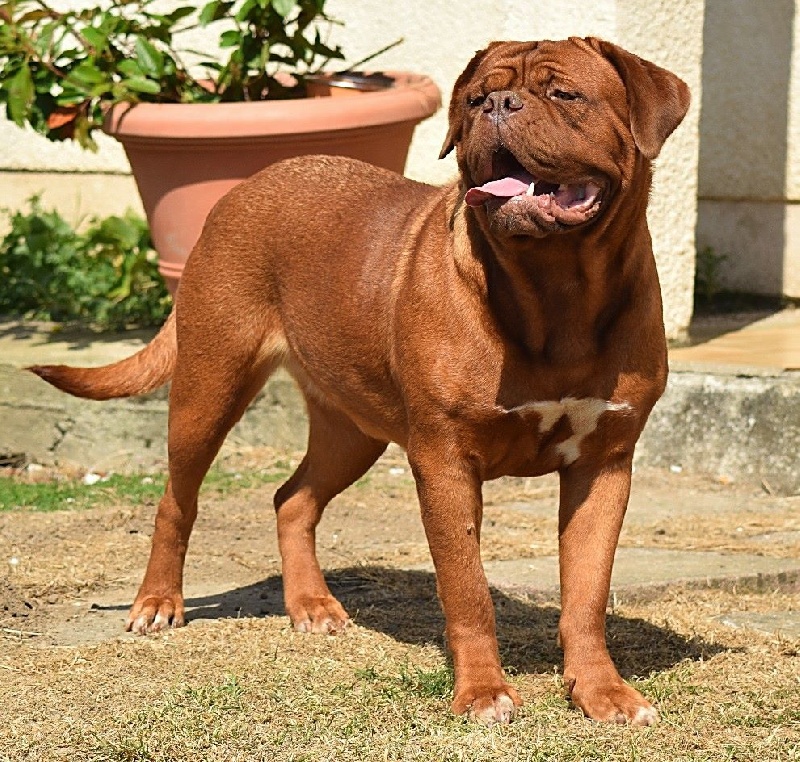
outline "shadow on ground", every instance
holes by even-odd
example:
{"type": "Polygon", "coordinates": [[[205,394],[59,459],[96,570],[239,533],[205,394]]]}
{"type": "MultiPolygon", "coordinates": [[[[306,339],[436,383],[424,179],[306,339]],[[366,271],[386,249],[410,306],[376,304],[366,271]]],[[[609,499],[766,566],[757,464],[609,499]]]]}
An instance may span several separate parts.
{"type": "Polygon", "coordinates": [[[97,344],[111,344],[121,341],[140,340],[147,343],[155,333],[155,329],[135,329],[117,332],[96,330],[80,324],[63,324],[11,319],[0,316],[0,341],[36,341],[44,345],[51,343],[65,344],[71,350],[83,350],[97,344]]]}
{"type": "MultiPolygon", "coordinates": [[[[431,644],[442,647],[444,622],[436,593],[435,576],[430,572],[366,566],[329,571],[327,577],[330,588],[359,625],[388,635],[400,641],[416,645],[431,644]]],[[[562,654],[556,643],[559,609],[556,605],[536,603],[492,588],[503,665],[513,671],[527,673],[551,673],[562,666],[562,654]]],[[[609,650],[623,677],[644,676],[670,668],[685,660],[707,659],[727,648],[706,642],[697,637],[687,638],[665,627],[657,626],[645,620],[609,615],[607,625],[609,650]]],[[[186,603],[189,620],[283,615],[281,577],[273,576],[261,582],[204,597],[187,598],[186,603]]]]}
{"type": "Polygon", "coordinates": [[[695,311],[688,329],[687,340],[677,343],[681,346],[692,346],[704,343],[729,333],[738,331],[752,324],[766,319],[781,311],[783,305],[778,301],[765,297],[763,302],[756,297],[750,299],[747,295],[732,294],[718,296],[714,305],[695,305],[695,311]]]}

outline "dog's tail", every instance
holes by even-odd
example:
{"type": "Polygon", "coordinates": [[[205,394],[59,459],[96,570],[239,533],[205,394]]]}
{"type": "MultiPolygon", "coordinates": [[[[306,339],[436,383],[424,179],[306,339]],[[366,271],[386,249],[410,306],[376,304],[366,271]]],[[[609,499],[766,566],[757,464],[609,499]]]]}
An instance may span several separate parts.
{"type": "Polygon", "coordinates": [[[104,366],[92,368],[73,367],[64,365],[41,365],[31,366],[27,369],[57,388],[75,396],[98,400],[133,396],[153,391],[166,383],[172,376],[176,364],[177,344],[175,322],[175,308],[159,332],[148,345],[132,356],[118,362],[104,366]]]}

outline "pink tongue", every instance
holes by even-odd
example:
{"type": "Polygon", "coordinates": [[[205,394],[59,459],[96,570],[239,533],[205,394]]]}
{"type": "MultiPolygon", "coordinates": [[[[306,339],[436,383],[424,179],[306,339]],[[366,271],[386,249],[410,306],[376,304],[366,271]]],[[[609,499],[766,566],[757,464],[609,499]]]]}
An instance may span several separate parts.
{"type": "Polygon", "coordinates": [[[496,197],[507,198],[519,195],[525,193],[530,185],[514,177],[506,177],[501,179],[490,181],[479,187],[470,188],[465,195],[465,200],[468,205],[473,206],[479,206],[489,199],[496,197]]]}

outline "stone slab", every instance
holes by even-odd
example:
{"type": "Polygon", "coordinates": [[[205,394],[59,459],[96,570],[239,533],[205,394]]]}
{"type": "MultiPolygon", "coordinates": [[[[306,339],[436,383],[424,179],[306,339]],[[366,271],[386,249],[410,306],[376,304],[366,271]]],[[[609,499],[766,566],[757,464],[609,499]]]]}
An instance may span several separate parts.
{"type": "Polygon", "coordinates": [[[755,320],[740,327],[709,338],[694,345],[673,349],[669,357],[673,363],[739,367],[760,367],[770,370],[800,370],[800,310],[790,309],[755,320]]]}
{"type": "Polygon", "coordinates": [[[757,373],[733,366],[700,371],[681,367],[672,367],[666,392],[654,408],[636,450],[636,462],[642,465],[663,468],[678,467],[687,472],[706,473],[732,480],[752,482],[775,494],[800,494],[800,372],[757,373]]]}
{"type": "MultiPolygon", "coordinates": [[[[800,575],[800,561],[792,559],[780,559],[748,554],[725,554],[703,551],[682,551],[666,549],[619,547],[616,554],[611,587],[612,595],[646,589],[660,590],[669,585],[680,584],[711,586],[725,586],[736,583],[747,583],[752,586],[779,584],[795,575],[800,575]]],[[[558,558],[553,556],[535,558],[491,561],[484,564],[487,577],[492,585],[502,588],[514,588],[534,594],[555,595],[559,587],[558,558]]]]}
{"type": "MultiPolygon", "coordinates": [[[[60,392],[32,375],[12,366],[0,365],[0,456],[23,452],[28,460],[46,465],[70,466],[96,470],[126,472],[146,470],[164,464],[166,457],[168,405],[166,389],[141,397],[100,402],[74,398],[60,392]]],[[[226,443],[229,447],[275,446],[299,449],[304,446],[307,435],[304,404],[291,379],[281,372],[273,378],[230,434],[226,443]]]]}
{"type": "Polygon", "coordinates": [[[793,639],[800,639],[800,612],[772,612],[768,613],[748,612],[731,612],[718,617],[718,621],[735,628],[745,628],[793,639]]]}

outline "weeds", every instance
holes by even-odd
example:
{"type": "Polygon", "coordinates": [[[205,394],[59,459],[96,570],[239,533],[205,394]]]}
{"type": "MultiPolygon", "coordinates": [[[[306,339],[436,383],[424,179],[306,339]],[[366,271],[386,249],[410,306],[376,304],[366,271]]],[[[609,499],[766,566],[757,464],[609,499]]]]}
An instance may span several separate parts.
{"type": "Polygon", "coordinates": [[[164,752],[171,756],[169,747],[165,750],[162,742],[154,741],[151,728],[155,720],[162,729],[169,729],[171,742],[175,747],[199,750],[223,746],[231,738],[242,734],[246,727],[242,718],[244,689],[235,675],[226,675],[223,681],[196,686],[178,686],[168,691],[150,707],[142,708],[131,717],[126,731],[110,734],[107,738],[96,737],[97,745],[90,753],[90,758],[96,762],[149,762],[156,759],[163,759],[164,752]]]}
{"type": "MultiPolygon", "coordinates": [[[[150,476],[114,474],[92,483],[86,483],[80,479],[52,479],[41,482],[29,482],[13,476],[0,478],[0,511],[20,510],[51,511],[85,509],[122,503],[155,504],[163,494],[166,478],[164,474],[150,476]]],[[[230,472],[217,467],[210,469],[202,488],[205,494],[230,494],[236,491],[285,480],[289,473],[287,468],[278,467],[261,471],[230,472]]]]}
{"type": "Polygon", "coordinates": [[[718,253],[709,245],[697,251],[694,287],[696,300],[701,304],[707,306],[711,304],[721,291],[720,272],[723,264],[727,258],[727,255],[718,253]]]}
{"type": "Polygon", "coordinates": [[[59,321],[78,321],[102,330],[114,330],[133,326],[144,327],[161,325],[170,309],[171,301],[158,269],[146,221],[132,213],[100,219],[93,218],[82,233],[75,229],[58,212],[44,210],[38,195],[27,201],[27,209],[20,211],[0,210],[10,231],[0,241],[0,314],[31,319],[59,321]]]}
{"type": "Polygon", "coordinates": [[[399,697],[410,698],[440,699],[449,697],[452,693],[454,686],[454,675],[451,667],[445,666],[431,670],[425,670],[405,663],[401,665],[397,675],[382,675],[376,667],[368,667],[364,669],[356,670],[355,675],[359,681],[368,685],[374,690],[392,699],[399,697]]]}

